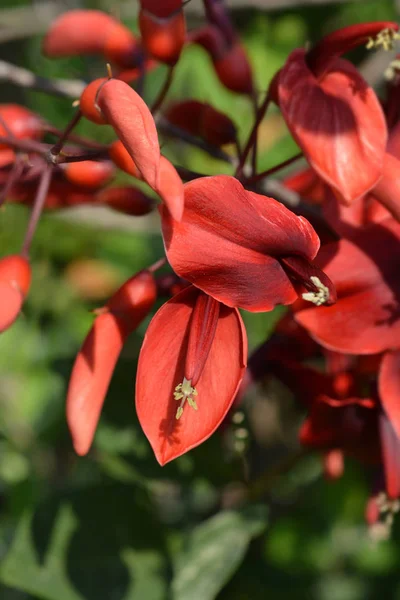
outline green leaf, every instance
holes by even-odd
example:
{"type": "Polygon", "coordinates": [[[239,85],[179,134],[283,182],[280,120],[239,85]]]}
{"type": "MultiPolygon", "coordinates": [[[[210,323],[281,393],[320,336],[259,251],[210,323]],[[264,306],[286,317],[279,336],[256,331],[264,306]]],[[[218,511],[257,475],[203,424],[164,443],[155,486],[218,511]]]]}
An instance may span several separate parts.
{"type": "Polygon", "coordinates": [[[225,511],[211,518],[194,529],[190,534],[186,544],[177,560],[172,586],[173,594],[173,600],[213,600],[237,569],[245,556],[248,546],[252,538],[262,533],[266,526],[267,519],[266,508],[262,506],[254,506],[241,511],[225,511]]]}
{"type": "Polygon", "coordinates": [[[166,592],[166,556],[161,526],[155,520],[148,497],[135,487],[114,484],[82,489],[46,502],[34,512],[26,513],[19,523],[10,549],[3,561],[0,571],[1,582],[47,600],[163,600],[166,592]]]}

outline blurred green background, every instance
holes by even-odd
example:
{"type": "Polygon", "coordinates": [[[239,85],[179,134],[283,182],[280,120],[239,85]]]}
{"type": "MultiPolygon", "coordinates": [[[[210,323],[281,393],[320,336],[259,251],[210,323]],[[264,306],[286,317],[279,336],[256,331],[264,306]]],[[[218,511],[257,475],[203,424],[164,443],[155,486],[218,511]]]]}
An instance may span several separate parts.
{"type": "MultiPolygon", "coordinates": [[[[333,484],[323,480],[319,457],[298,454],[297,431],[303,413],[283,387],[272,383],[253,390],[230,425],[193,451],[161,469],[137,421],[134,409],[135,364],[148,320],[131,337],[118,364],[104,408],[93,449],[87,458],[77,458],[72,449],[64,415],[65,392],[74,357],[93,320],[89,309],[99,305],[123,280],[163,255],[157,217],[129,218],[93,208],[45,215],[32,243],[33,284],[21,318],[0,340],[0,600],[259,600],[291,597],[300,600],[351,600],[400,599],[400,531],[396,522],[391,540],[374,542],[363,518],[369,482],[361,466],[348,462],[344,478],[333,484]],[[281,474],[271,476],[282,463],[281,474]]],[[[304,5],[301,1],[279,10],[248,9],[244,8],[232,14],[252,61],[260,96],[290,51],[334,29],[357,22],[398,18],[395,0],[381,0],[304,5]]],[[[238,127],[243,141],[251,125],[252,109],[247,99],[227,92],[219,83],[203,50],[196,48],[185,49],[168,99],[198,98],[231,115],[238,127]]],[[[25,36],[0,44],[0,58],[25,67],[42,76],[91,79],[105,72],[101,61],[82,59],[47,60],[40,53],[41,36],[25,36]]],[[[63,127],[73,114],[72,102],[17,88],[4,82],[0,84],[2,102],[22,102],[59,127],[63,127]]],[[[265,169],[291,156],[296,149],[278,113],[272,110],[260,129],[259,169],[265,169]]],[[[0,254],[19,251],[28,217],[27,208],[10,204],[0,211],[0,254]]],[[[198,150],[164,139],[163,152],[176,163],[203,173],[229,173],[229,167],[198,150]]],[[[269,335],[282,311],[265,315],[244,315],[252,349],[269,335]]],[[[146,80],[146,98],[151,102],[162,84],[166,70],[161,66],[146,80]]],[[[83,122],[78,131],[101,142],[112,138],[110,132],[83,122]]],[[[125,14],[128,3],[92,1],[78,4],[125,14]]],[[[1,0],[0,25],[24,2],[1,0]]],[[[57,8],[62,10],[78,6],[65,0],[57,8]]],[[[354,55],[356,62],[366,59],[362,50],[354,55]]],[[[134,16],[123,20],[136,30],[134,16]]]]}

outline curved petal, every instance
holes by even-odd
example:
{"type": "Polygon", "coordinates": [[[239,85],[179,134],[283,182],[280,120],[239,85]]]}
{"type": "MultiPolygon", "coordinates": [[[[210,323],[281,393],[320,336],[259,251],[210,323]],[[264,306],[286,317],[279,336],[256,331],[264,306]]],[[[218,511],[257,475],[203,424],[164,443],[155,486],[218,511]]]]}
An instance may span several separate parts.
{"type": "Polygon", "coordinates": [[[356,354],[372,354],[400,347],[400,283],[398,277],[400,266],[399,247],[400,225],[390,218],[385,221],[365,228],[352,237],[352,241],[345,240],[325,246],[321,251],[317,261],[321,265],[330,261],[324,270],[336,287],[339,301],[333,306],[328,307],[322,306],[316,310],[308,305],[302,304],[297,307],[295,318],[323,347],[345,353],[356,354]]]}
{"type": "Polygon", "coordinates": [[[310,164],[327,183],[339,191],[346,203],[350,203],[370,190],[379,180],[382,174],[384,156],[387,140],[387,129],[384,115],[380,103],[373,90],[365,81],[351,63],[342,59],[335,59],[321,79],[317,80],[307,65],[304,50],[296,50],[289,57],[279,76],[279,104],[286,122],[293,136],[303,151],[310,164]]]}
{"type": "Polygon", "coordinates": [[[400,351],[394,351],[392,352],[386,352],[382,360],[380,369],[378,382],[379,386],[379,393],[382,406],[396,433],[400,440],[400,351]]]}
{"type": "Polygon", "coordinates": [[[176,419],[177,403],[174,399],[174,390],[184,377],[185,360],[190,328],[190,321],[196,299],[199,293],[195,288],[191,287],[180,293],[165,304],[156,314],[150,324],[144,340],[139,359],[136,386],[136,406],[139,420],[159,463],[163,465],[205,441],[219,426],[229,409],[235,397],[236,392],[244,374],[247,355],[247,339],[242,320],[238,311],[221,305],[219,317],[214,339],[202,373],[196,385],[198,410],[194,411],[190,406],[186,406],[181,417],[176,419]]]}
{"type": "Polygon", "coordinates": [[[78,354],[73,367],[68,389],[66,410],[68,424],[73,440],[74,447],[79,456],[87,453],[91,445],[105,398],[117,360],[127,337],[136,328],[149,312],[156,298],[156,285],[152,274],[147,271],[142,271],[128,280],[111,298],[105,307],[95,311],[98,315],[78,354]]]}
{"type": "Polygon", "coordinates": [[[160,196],[164,202],[173,219],[179,222],[182,218],[184,207],[184,187],[181,179],[175,168],[165,157],[161,156],[160,160],[157,186],[155,190],[160,196]]]}
{"type": "Polygon", "coordinates": [[[20,312],[23,303],[24,297],[21,292],[7,281],[0,280],[0,295],[1,299],[0,316],[0,333],[1,333],[8,329],[14,322],[17,318],[20,312]]]}
{"type": "Polygon", "coordinates": [[[181,223],[172,220],[165,209],[161,208],[164,241],[169,262],[177,273],[216,299],[229,306],[238,306],[254,312],[270,310],[277,304],[290,304],[297,298],[296,292],[278,260],[278,256],[298,255],[312,261],[319,248],[318,236],[306,220],[295,215],[281,204],[270,198],[246,191],[235,178],[223,175],[198,179],[185,185],[185,208],[181,223]]]}
{"type": "Polygon", "coordinates": [[[97,317],[76,358],[69,383],[66,409],[67,421],[72,437],[75,451],[82,456],[88,452],[91,445],[105,398],[115,366],[125,341],[130,332],[125,322],[110,313],[106,313],[97,317]]]}
{"type": "Polygon", "coordinates": [[[381,442],[382,454],[385,476],[386,490],[389,497],[393,499],[399,498],[400,494],[400,439],[391,422],[384,413],[380,413],[379,420],[381,442]]]}
{"type": "Polygon", "coordinates": [[[83,10],[78,9],[68,11],[56,19],[52,24],[43,41],[43,52],[46,56],[55,57],[102,53],[107,36],[113,28],[126,29],[123,25],[106,13],[98,10],[83,10]]]}
{"type": "Polygon", "coordinates": [[[107,121],[111,125],[129,153],[144,179],[154,190],[157,186],[160,157],[160,151],[157,132],[154,120],[148,107],[139,95],[123,81],[111,79],[100,88],[97,98],[97,103],[107,121]]]}

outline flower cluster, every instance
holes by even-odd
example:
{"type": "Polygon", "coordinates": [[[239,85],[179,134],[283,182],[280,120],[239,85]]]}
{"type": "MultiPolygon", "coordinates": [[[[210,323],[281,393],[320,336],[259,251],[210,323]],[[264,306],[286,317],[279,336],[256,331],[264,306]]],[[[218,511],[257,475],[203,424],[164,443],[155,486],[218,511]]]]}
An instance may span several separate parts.
{"type": "MultiPolygon", "coordinates": [[[[310,49],[295,49],[272,80],[263,101],[259,106],[251,66],[222,0],[205,0],[205,25],[187,33],[182,0],[141,0],[138,18],[140,38],[115,19],[97,10],[73,10],[59,17],[48,30],[42,50],[49,57],[96,54],[111,64],[108,75],[81,87],[78,109],[62,132],[38,115],[19,105],[0,105],[0,201],[23,202],[33,207],[21,253],[0,259],[0,328],[2,332],[16,320],[30,285],[29,249],[42,210],[92,203],[108,206],[129,215],[142,215],[155,209],[154,196],[143,191],[144,184],[162,200],[159,209],[165,254],[157,263],[131,277],[94,316],[94,322],[73,365],[67,396],[67,418],[76,453],[86,455],[91,445],[112,374],[125,341],[152,310],[158,296],[165,294],[170,298],[152,317],[140,352],[136,382],[136,408],[139,420],[161,466],[203,442],[215,431],[252,381],[272,374],[287,384],[308,412],[300,431],[300,443],[322,451],[327,474],[334,478],[342,473],[344,454],[378,467],[373,494],[384,491],[392,501],[400,496],[400,320],[400,113],[398,109],[400,78],[394,62],[384,98],[380,98],[344,54],[358,46],[391,48],[398,36],[396,23],[377,22],[354,25],[331,33],[310,49]],[[238,140],[236,123],[209,104],[190,99],[163,106],[184,45],[198,44],[207,52],[219,81],[233,93],[246,95],[256,108],[255,123],[243,148],[238,140]],[[272,172],[256,172],[257,130],[270,104],[276,104],[302,153],[274,168],[274,172],[303,156],[309,166],[285,178],[274,199],[263,192],[272,172]],[[232,174],[208,176],[174,165],[160,153],[159,133],[198,146],[213,156],[225,158],[232,168],[232,174]],[[275,333],[250,359],[247,372],[247,333],[239,311],[267,312],[279,305],[291,306],[275,333]],[[111,126],[115,139],[111,144],[101,144],[72,133],[80,119],[88,119],[98,127],[111,126]],[[166,82],[152,107],[142,97],[144,81],[161,62],[168,67],[166,82]],[[130,175],[132,186],[112,185],[119,169],[130,175]],[[168,262],[172,272],[167,277],[156,272],[168,262]],[[292,212],[287,199],[294,195],[298,201],[292,212]],[[47,136],[56,136],[57,142],[49,145],[47,136]]],[[[369,519],[376,520],[378,512],[369,508],[369,519]]]]}

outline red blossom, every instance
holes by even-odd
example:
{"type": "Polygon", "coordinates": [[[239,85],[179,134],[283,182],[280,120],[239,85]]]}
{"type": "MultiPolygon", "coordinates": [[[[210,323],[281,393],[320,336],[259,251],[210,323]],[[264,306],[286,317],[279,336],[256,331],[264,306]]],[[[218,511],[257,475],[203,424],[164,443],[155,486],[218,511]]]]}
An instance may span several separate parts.
{"type": "Polygon", "coordinates": [[[157,460],[163,465],[205,441],[220,425],[232,403],[245,370],[247,355],[247,338],[241,318],[237,309],[228,308],[191,286],[167,302],[156,314],[150,324],[144,340],[139,359],[136,386],[136,408],[141,425],[154,450],[157,460]]]}
{"type": "Polygon", "coordinates": [[[372,354],[399,347],[400,343],[400,329],[399,310],[400,284],[398,276],[400,266],[399,259],[400,224],[389,218],[381,222],[354,232],[350,239],[343,239],[338,242],[326,245],[321,250],[317,263],[322,266],[336,287],[338,298],[337,303],[330,307],[310,308],[310,304],[300,303],[296,308],[296,319],[324,347],[341,352],[355,354],[372,354]]]}
{"type": "Polygon", "coordinates": [[[276,200],[247,191],[235,178],[227,176],[203,177],[185,184],[185,209],[180,223],[173,220],[165,210],[161,207],[163,235],[168,259],[176,273],[226,305],[241,307],[253,312],[272,310],[276,304],[289,304],[295,301],[300,287],[311,295],[326,291],[323,302],[334,300],[334,291],[330,283],[319,270],[315,271],[311,263],[319,248],[318,237],[309,223],[303,218],[295,215],[276,200]],[[319,289],[312,277],[324,279],[324,285],[319,289]]]}
{"type": "Polygon", "coordinates": [[[350,203],[369,191],[379,180],[382,175],[384,157],[387,140],[387,131],[385,119],[380,103],[373,90],[364,80],[352,64],[339,58],[329,62],[329,67],[320,77],[316,77],[307,64],[307,53],[303,50],[295,50],[289,57],[279,76],[278,85],[279,104],[286,122],[293,136],[303,151],[310,164],[323,180],[340,193],[346,203],[350,203]]]}

